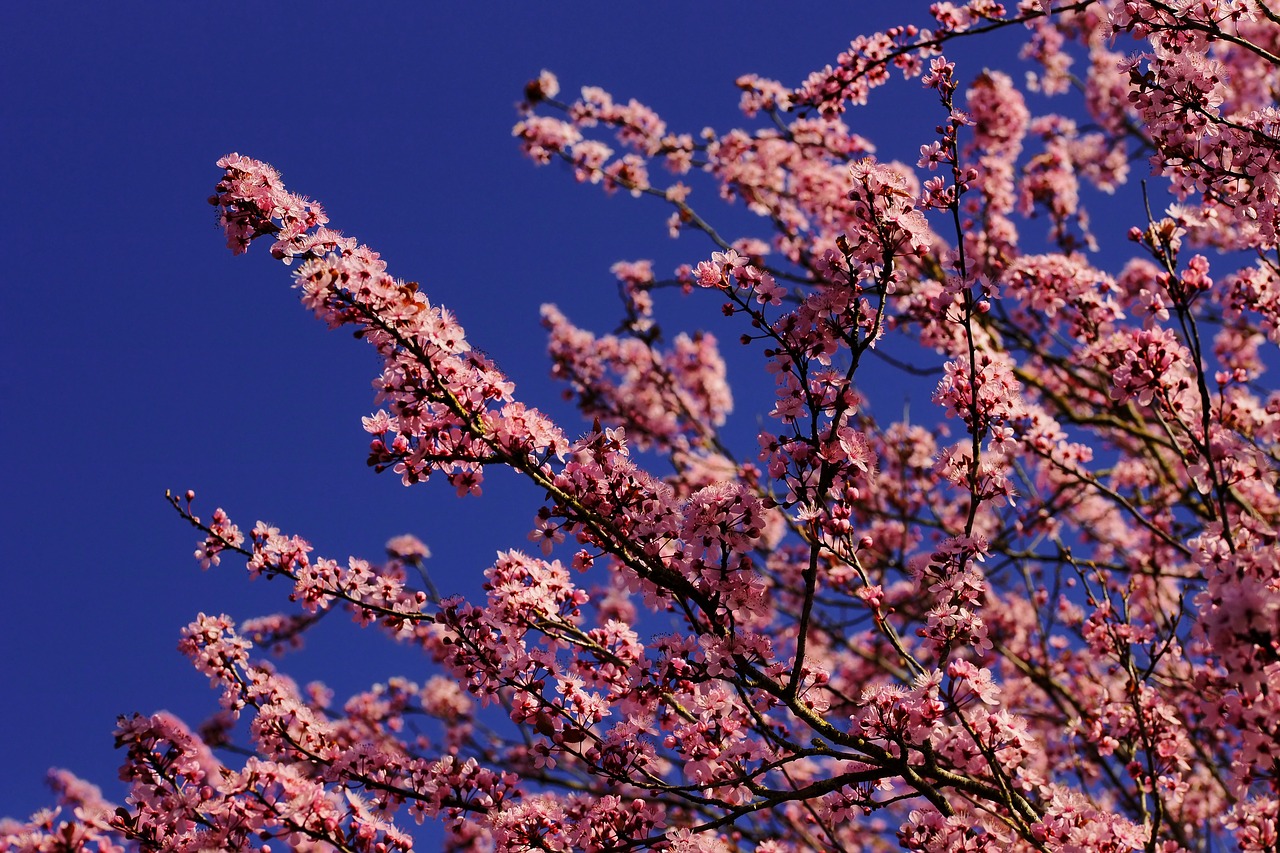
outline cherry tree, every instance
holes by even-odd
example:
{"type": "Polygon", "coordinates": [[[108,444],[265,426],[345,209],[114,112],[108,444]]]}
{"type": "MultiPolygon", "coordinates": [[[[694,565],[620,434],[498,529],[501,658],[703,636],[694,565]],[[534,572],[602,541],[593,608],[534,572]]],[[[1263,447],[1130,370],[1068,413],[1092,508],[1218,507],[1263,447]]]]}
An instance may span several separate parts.
{"type": "Polygon", "coordinates": [[[747,129],[674,131],[648,106],[588,86],[571,98],[548,71],[527,85],[514,137],[535,164],[563,163],[578,181],[659,201],[691,253],[687,265],[661,273],[647,260],[615,265],[624,318],[610,335],[583,330],[553,304],[543,309],[552,369],[586,417],[559,425],[531,404],[427,289],[394,276],[375,250],[331,228],[320,204],[288,191],[274,167],[235,153],[222,159],[214,203],[234,253],[263,241],[290,269],[303,304],[331,327],[350,327],[382,358],[368,464],[411,487],[442,479],[464,499],[495,465],[517,472],[541,490],[528,543],[501,552],[487,572],[483,602],[439,595],[426,570],[427,546],[409,535],[390,540],[383,560],[319,557],[304,538],[171,494],[173,508],[200,531],[197,557],[205,568],[233,562],[292,584],[285,612],[245,621],[201,613],[183,632],[181,648],[220,693],[221,712],[194,729],[169,714],[123,716],[115,734],[129,796],[120,806],[64,770],[50,774],[59,806],[0,828],[8,850],[410,850],[414,822],[440,820],[447,850],[871,851],[1275,851],[1280,807],[1280,395],[1261,384],[1269,353],[1280,340],[1280,15],[1266,0],[1027,0],[1017,5],[934,3],[931,20],[863,36],[797,87],[749,75],[738,80],[747,129]],[[439,668],[424,684],[397,678],[345,700],[296,684],[271,658],[333,609],[420,651],[439,668]],[[909,163],[882,156],[845,121],[889,82],[919,90],[938,125],[909,163]],[[735,448],[723,433],[733,404],[720,347],[741,340],[774,392],[753,449],[735,448]],[[1023,79],[950,61],[951,45],[1020,32],[1031,70],[1023,79]],[[1085,203],[1106,192],[1149,211],[1124,234],[1095,233],[1085,203]],[[895,421],[876,394],[894,372],[933,383],[933,395],[895,421]],[[754,234],[723,234],[700,182],[759,217],[754,234]],[[654,296],[676,290],[705,330],[666,335],[654,296]],[[1131,257],[1109,273],[1096,267],[1099,246],[1131,257]]]}

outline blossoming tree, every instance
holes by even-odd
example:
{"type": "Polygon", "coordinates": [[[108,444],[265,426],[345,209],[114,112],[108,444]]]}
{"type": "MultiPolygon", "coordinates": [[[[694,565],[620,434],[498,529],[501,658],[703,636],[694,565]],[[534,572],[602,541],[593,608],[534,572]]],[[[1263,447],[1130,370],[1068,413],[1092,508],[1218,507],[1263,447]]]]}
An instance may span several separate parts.
{"type": "Polygon", "coordinates": [[[201,614],[184,632],[180,647],[220,690],[222,713],[196,730],[167,714],[120,719],[127,801],[117,807],[69,773],[51,775],[61,807],[0,825],[3,847],[15,850],[410,849],[413,821],[441,820],[447,850],[863,851],[1274,851],[1280,805],[1280,396],[1261,385],[1267,351],[1280,341],[1280,13],[1258,0],[1027,0],[1014,9],[975,0],[933,5],[931,22],[864,36],[796,89],[748,75],[737,82],[753,129],[679,134],[647,107],[588,87],[569,100],[549,72],[528,84],[515,137],[535,163],[567,162],[577,180],[662,200],[673,232],[696,232],[707,247],[665,278],[646,261],[615,266],[626,317],[614,334],[595,335],[546,306],[552,367],[587,417],[578,427],[557,424],[531,405],[420,285],[394,277],[376,251],[330,228],[320,205],[290,193],[270,165],[231,154],[213,199],[236,254],[263,240],[292,270],[303,303],[331,327],[350,326],[383,358],[368,464],[412,486],[443,478],[465,498],[493,465],[513,469],[545,492],[526,550],[505,550],[486,572],[485,601],[439,598],[423,568],[427,548],[410,536],[391,540],[385,562],[317,557],[304,539],[172,496],[175,509],[202,532],[197,558],[292,582],[289,611],[245,622],[201,614]],[[393,679],[337,705],[322,691],[302,689],[266,659],[333,608],[420,650],[440,668],[425,684],[393,679]],[[924,86],[938,122],[913,165],[882,158],[842,120],[894,76],[924,86]],[[752,346],[775,392],[752,454],[737,455],[721,433],[732,404],[716,335],[752,346]],[[1082,199],[1096,190],[1142,198],[1133,169],[1177,202],[1131,225],[1132,259],[1111,273],[1094,267],[1095,236],[1082,199]],[[860,378],[936,368],[935,418],[887,420],[860,378]],[[953,42],[1017,28],[1034,71],[1021,86],[1001,71],[964,69],[946,58],[953,42]],[[700,173],[761,219],[759,235],[722,235],[687,183],[700,173]],[[679,289],[712,331],[664,337],[652,298],[659,288],[679,289]],[[1064,111],[1031,115],[1025,90],[1053,97],[1064,111]],[[884,352],[894,339],[917,346],[912,365],[884,352]]]}

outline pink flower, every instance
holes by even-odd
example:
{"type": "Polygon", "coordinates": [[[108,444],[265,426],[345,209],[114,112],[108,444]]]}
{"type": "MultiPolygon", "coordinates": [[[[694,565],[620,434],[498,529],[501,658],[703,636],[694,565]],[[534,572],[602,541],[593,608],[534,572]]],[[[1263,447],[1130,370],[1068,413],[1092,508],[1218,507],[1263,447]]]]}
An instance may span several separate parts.
{"type": "Polygon", "coordinates": [[[565,537],[559,525],[555,524],[548,519],[540,516],[536,521],[535,528],[528,536],[529,540],[539,544],[544,555],[550,555],[554,545],[564,541],[565,537]]]}
{"type": "Polygon", "coordinates": [[[388,554],[407,561],[428,559],[431,555],[429,547],[415,536],[411,534],[403,534],[389,539],[385,546],[388,554]]]}

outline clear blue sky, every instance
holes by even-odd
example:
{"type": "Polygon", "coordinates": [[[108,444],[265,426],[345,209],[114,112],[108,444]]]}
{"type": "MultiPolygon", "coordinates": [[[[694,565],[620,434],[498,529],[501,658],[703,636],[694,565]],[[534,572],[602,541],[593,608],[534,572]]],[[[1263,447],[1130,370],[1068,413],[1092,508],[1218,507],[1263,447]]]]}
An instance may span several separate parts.
{"type": "MultiPolygon", "coordinates": [[[[923,22],[928,4],[814,3],[794,18],[776,16],[786,3],[390,3],[372,16],[351,3],[231,4],[5,4],[0,7],[0,119],[4,172],[5,305],[0,311],[0,469],[3,593],[0,597],[0,815],[23,816],[50,801],[41,781],[50,765],[70,768],[120,798],[111,733],[117,714],[168,709],[196,724],[215,708],[216,696],[175,649],[180,628],[202,610],[247,617],[288,607],[281,584],[249,583],[235,560],[202,574],[191,556],[197,537],[163,502],[164,489],[195,489],[205,514],[221,504],[247,529],[259,517],[313,540],[321,554],[377,556],[389,536],[412,531],[431,545],[435,576],[446,591],[474,591],[495,550],[523,546],[540,496],[518,482],[491,477],[484,498],[460,503],[444,483],[411,490],[367,470],[360,416],[370,413],[375,360],[366,347],[325,329],[296,304],[287,270],[258,247],[247,257],[230,256],[205,201],[218,177],[213,161],[232,150],[274,163],[290,188],[323,201],[335,226],[381,251],[394,274],[423,282],[429,295],[455,309],[471,337],[516,379],[522,400],[564,414],[548,375],[537,306],[555,300],[577,323],[608,332],[619,314],[609,267],[616,259],[654,258],[659,272],[704,258],[710,248],[694,236],[668,241],[661,206],[576,185],[561,168],[535,170],[509,135],[522,85],[544,67],[558,73],[566,93],[588,83],[649,103],[681,132],[738,125],[736,76],[752,71],[793,84],[834,57],[853,35],[897,19],[923,22]]],[[[301,681],[323,677],[341,696],[397,673],[424,680],[428,665],[339,619],[331,620],[285,668],[301,681]]],[[[908,106],[887,95],[856,118],[855,130],[910,158],[937,119],[925,97],[908,106]]],[[[693,199],[726,221],[707,184],[698,183],[693,199]]],[[[750,379],[755,357],[734,354],[731,379],[750,379]]],[[[715,330],[716,306],[703,301],[705,323],[715,330]]],[[[738,330],[721,328],[720,338],[731,352],[738,330]]],[[[756,415],[745,411],[736,423],[746,436],[756,415]]]]}

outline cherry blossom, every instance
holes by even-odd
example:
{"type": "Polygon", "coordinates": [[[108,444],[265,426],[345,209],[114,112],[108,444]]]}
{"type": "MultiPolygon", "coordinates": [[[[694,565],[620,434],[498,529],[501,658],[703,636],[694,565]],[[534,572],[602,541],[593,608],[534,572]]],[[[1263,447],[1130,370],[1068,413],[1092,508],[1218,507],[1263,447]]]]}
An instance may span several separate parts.
{"type": "Polygon", "coordinates": [[[652,106],[587,85],[570,96],[547,70],[526,85],[513,137],[535,165],[561,162],[575,181],[660,207],[687,256],[674,271],[640,258],[613,265],[623,319],[609,334],[575,326],[571,300],[542,308],[552,372],[583,421],[557,424],[479,349],[430,287],[396,277],[377,251],[333,229],[319,204],[287,190],[276,168],[236,153],[223,158],[212,203],[234,254],[265,238],[310,312],[370,345],[380,361],[365,429],[370,467],[417,489],[435,479],[461,498],[482,493],[487,469],[505,468],[534,485],[527,542],[500,543],[477,600],[440,593],[428,573],[431,548],[411,533],[392,536],[381,559],[321,556],[306,537],[171,493],[170,504],[196,530],[199,565],[283,582],[282,611],[239,619],[219,613],[190,616],[178,646],[219,697],[213,717],[194,728],[165,711],[121,717],[116,733],[128,793],[118,806],[64,770],[52,773],[55,807],[0,825],[0,841],[9,850],[412,849],[415,822],[439,820],[446,850],[642,850],[1187,851],[1275,849],[1280,808],[1280,394],[1262,384],[1280,334],[1276,145],[1280,17],[1262,2],[997,2],[933,3],[927,19],[863,35],[795,87],[750,74],[737,78],[744,128],[673,130],[652,106]],[[430,672],[385,680],[339,702],[325,685],[293,682],[279,659],[336,612],[426,657],[430,672]],[[893,93],[934,117],[932,134],[879,149],[858,108],[893,93]],[[966,50],[1003,36],[1020,37],[1018,68],[984,69],[966,50]],[[717,202],[740,206],[759,223],[751,227],[715,225],[717,202]],[[1123,198],[1134,222],[1089,215],[1123,198]],[[739,363],[763,368],[763,383],[736,375],[739,363]]]}

